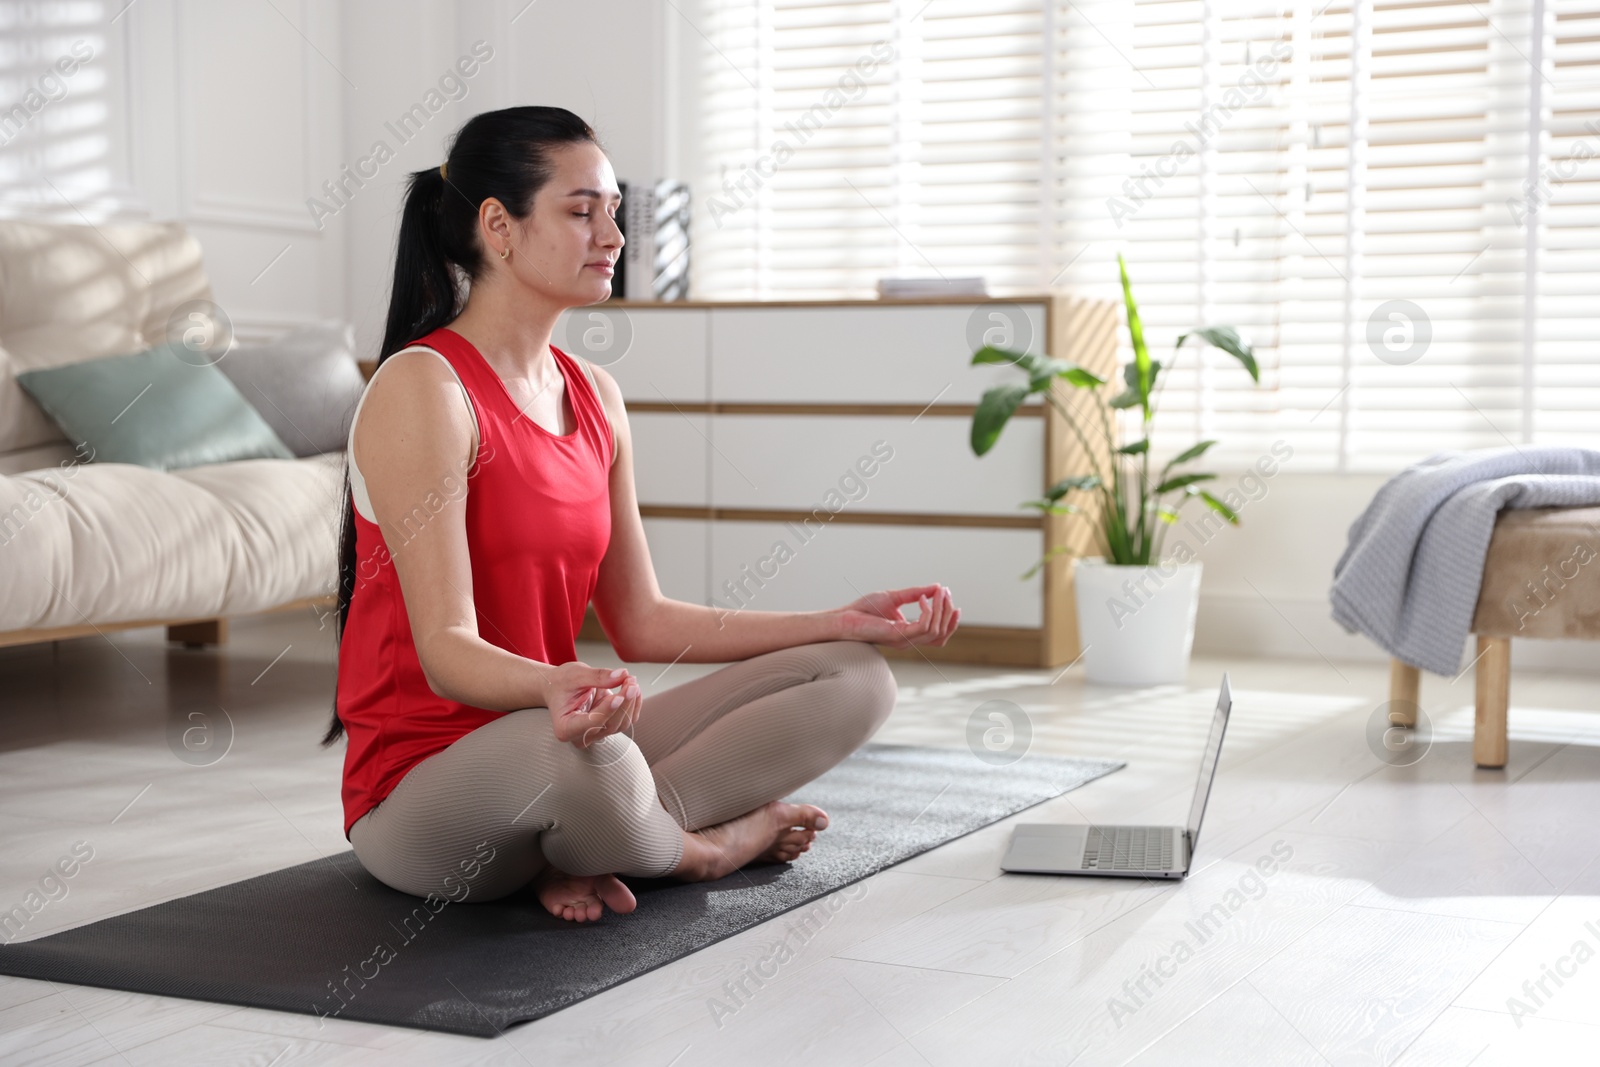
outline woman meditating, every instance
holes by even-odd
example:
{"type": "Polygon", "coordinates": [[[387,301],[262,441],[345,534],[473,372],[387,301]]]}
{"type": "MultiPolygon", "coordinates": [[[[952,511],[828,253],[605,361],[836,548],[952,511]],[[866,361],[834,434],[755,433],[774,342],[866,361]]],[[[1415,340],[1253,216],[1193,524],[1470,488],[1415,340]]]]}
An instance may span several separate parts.
{"type": "Polygon", "coordinates": [[[387,885],[414,895],[486,902],[533,884],[551,914],[580,922],[634,909],[637,900],[616,875],[711,881],[754,861],[792,862],[828,824],[822,809],[779,801],[865,743],[891,712],[898,689],[877,644],[944,645],[960,617],[943,585],[877,592],[826,612],[726,611],[663,597],[653,569],[635,496],[633,446],[622,394],[610,374],[549,344],[560,312],[606,299],[623,239],[614,218],[621,198],[611,165],[588,124],[563,108],[519,107],[476,115],[457,133],[444,164],[411,175],[403,208],[390,306],[378,364],[351,421],[341,546],[336,709],[324,745],[348,732],[342,791],[346,835],[364,868],[387,885]],[[631,672],[593,667],[577,660],[575,639],[590,601],[611,644],[625,661],[727,663],[716,672],[645,698],[631,672]],[[915,601],[921,613],[908,622],[899,607],[915,601]]]}

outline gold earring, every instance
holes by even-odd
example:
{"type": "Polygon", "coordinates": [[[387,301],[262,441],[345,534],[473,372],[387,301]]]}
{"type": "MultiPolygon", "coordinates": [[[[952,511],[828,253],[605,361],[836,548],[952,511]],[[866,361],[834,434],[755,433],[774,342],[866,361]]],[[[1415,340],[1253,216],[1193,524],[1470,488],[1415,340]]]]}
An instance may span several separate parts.
{"type": "Polygon", "coordinates": [[[509,244],[502,252],[499,257],[503,260],[507,260],[511,250],[509,244]]]}

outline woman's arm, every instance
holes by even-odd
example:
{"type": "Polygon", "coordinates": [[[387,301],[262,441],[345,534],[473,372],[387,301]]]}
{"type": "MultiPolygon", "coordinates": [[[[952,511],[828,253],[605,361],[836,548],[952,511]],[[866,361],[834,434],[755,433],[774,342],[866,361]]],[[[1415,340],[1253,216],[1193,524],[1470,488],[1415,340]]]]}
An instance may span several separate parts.
{"type": "MultiPolygon", "coordinates": [[[[440,697],[493,711],[547,705],[544,681],[550,665],[516,655],[479,637],[465,524],[467,481],[464,475],[474,451],[472,418],[453,372],[437,354],[415,350],[391,356],[371,383],[354,430],[352,445],[385,544],[396,568],[417,654],[429,686],[440,697]],[[446,501],[442,510],[432,511],[423,505],[431,497],[446,501]]],[[[379,561],[357,561],[357,583],[379,561]]]]}
{"type": "Polygon", "coordinates": [[[804,612],[729,610],[666,598],[661,594],[644,534],[635,490],[631,431],[619,386],[603,368],[595,367],[602,400],[611,417],[617,452],[610,476],[612,527],[610,545],[600,567],[593,603],[601,625],[619,656],[628,662],[732,662],[779,649],[832,640],[894,641],[901,634],[912,644],[944,644],[959,617],[946,593],[934,593],[934,587],[871,594],[842,609],[804,612]],[[929,593],[929,604],[916,622],[904,622],[897,605],[912,602],[920,591],[929,593]]]}
{"type": "Polygon", "coordinates": [[[718,663],[738,661],[769,651],[817,642],[847,639],[836,611],[794,612],[742,610],[735,612],[663,597],[647,616],[640,637],[640,654],[622,657],[630,662],[697,662],[718,663]]]}

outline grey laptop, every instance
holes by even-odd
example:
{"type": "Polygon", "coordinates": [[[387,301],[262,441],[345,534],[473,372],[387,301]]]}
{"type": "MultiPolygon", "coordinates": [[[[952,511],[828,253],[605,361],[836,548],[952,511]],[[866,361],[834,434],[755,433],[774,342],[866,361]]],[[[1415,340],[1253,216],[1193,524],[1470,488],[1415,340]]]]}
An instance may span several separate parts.
{"type": "Polygon", "coordinates": [[[1175,879],[1188,875],[1231,708],[1231,689],[1225,672],[1202,760],[1187,827],[1060,824],[1017,824],[1009,848],[1001,864],[1003,871],[1175,879]]]}

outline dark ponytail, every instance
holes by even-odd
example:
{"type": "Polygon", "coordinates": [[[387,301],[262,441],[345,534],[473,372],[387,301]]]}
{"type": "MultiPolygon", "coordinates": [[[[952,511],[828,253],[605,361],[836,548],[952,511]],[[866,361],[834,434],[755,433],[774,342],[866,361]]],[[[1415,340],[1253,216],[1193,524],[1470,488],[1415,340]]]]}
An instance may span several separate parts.
{"type": "MultiPolygon", "coordinates": [[[[395,267],[385,333],[377,360],[379,367],[391,355],[455,319],[463,308],[467,289],[488,267],[478,236],[478,209],[484,200],[497,197],[513,217],[523,219],[532,211],[535,195],[551,176],[550,148],[585,142],[600,144],[594,130],[573,112],[556,107],[522,106],[478,114],[462,125],[447,152],[443,174],[437,166],[410,173],[400,220],[395,267]]],[[[335,638],[340,644],[357,582],[356,534],[347,452],[344,473],[335,638]]],[[[345,731],[337,712],[337,691],[332,720],[320,744],[332,745],[345,731]]]]}

